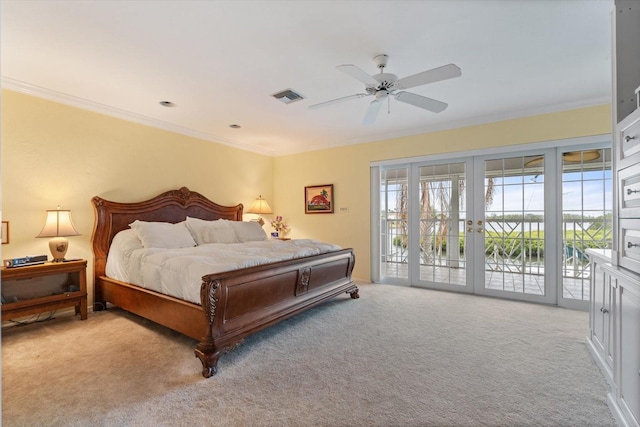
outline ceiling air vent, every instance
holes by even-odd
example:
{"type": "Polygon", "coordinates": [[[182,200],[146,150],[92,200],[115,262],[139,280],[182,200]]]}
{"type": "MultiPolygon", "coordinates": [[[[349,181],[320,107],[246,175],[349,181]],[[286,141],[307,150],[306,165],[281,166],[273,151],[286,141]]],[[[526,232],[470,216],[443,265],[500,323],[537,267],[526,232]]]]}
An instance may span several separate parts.
{"type": "Polygon", "coordinates": [[[272,95],[275,98],[286,104],[287,104],[304,99],[301,95],[289,89],[288,89],[272,95]]]}

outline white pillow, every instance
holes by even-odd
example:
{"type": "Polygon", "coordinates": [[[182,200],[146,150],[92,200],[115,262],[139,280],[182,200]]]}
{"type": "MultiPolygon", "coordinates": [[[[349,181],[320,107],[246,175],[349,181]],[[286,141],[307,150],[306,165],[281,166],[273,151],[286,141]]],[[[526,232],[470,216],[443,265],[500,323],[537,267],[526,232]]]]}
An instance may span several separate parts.
{"type": "Polygon", "coordinates": [[[241,243],[253,241],[260,241],[267,240],[267,236],[261,225],[257,222],[253,221],[244,222],[238,221],[230,221],[229,223],[235,231],[238,241],[241,243]]]}
{"type": "Polygon", "coordinates": [[[209,221],[191,217],[187,217],[185,222],[187,227],[196,243],[199,245],[210,243],[237,243],[238,241],[233,228],[229,224],[233,221],[229,221],[221,219],[213,221],[209,221]]]}
{"type": "Polygon", "coordinates": [[[145,248],[163,248],[172,249],[192,247],[197,245],[183,221],[175,224],[164,222],[146,222],[137,220],[128,225],[133,229],[145,248]]]}

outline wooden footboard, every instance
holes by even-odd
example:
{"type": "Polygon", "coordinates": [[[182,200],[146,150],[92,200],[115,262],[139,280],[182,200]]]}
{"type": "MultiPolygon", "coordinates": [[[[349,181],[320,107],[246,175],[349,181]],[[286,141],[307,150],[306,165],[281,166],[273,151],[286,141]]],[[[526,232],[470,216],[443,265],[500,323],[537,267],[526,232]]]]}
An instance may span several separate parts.
{"type": "Polygon", "coordinates": [[[345,292],[350,293],[352,298],[358,298],[358,289],[351,280],[355,259],[352,249],[347,250],[224,273],[204,276],[201,288],[201,301],[207,325],[207,332],[195,349],[196,356],[201,360],[203,367],[202,374],[207,378],[217,373],[217,363],[220,356],[236,347],[247,336],[280,321],[345,292]]]}

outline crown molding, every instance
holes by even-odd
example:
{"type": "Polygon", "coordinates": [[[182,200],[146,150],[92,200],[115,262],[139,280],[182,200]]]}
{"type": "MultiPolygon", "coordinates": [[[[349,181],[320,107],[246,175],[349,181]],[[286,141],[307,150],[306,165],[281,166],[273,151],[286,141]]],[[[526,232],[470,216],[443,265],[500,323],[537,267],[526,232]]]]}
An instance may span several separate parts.
{"type": "Polygon", "coordinates": [[[412,136],[467,127],[523,118],[566,111],[583,108],[594,107],[611,103],[611,97],[599,97],[589,99],[540,107],[519,110],[471,118],[463,120],[453,121],[408,130],[399,132],[380,134],[367,138],[355,139],[328,145],[316,146],[308,147],[303,150],[297,151],[293,150],[277,152],[273,155],[280,156],[298,154],[305,152],[316,151],[324,149],[335,148],[359,144],[369,143],[412,136]]]}
{"type": "Polygon", "coordinates": [[[465,120],[453,121],[399,132],[379,134],[366,138],[348,140],[331,144],[317,145],[298,150],[269,151],[259,147],[241,143],[155,119],[138,114],[44,88],[8,78],[3,77],[0,81],[0,86],[12,90],[78,108],[106,115],[136,123],[215,143],[226,145],[235,148],[273,157],[290,155],[341,147],[387,140],[484,124],[527,117],[601,105],[610,104],[610,97],[595,98],[566,103],[483,116],[465,120]]]}

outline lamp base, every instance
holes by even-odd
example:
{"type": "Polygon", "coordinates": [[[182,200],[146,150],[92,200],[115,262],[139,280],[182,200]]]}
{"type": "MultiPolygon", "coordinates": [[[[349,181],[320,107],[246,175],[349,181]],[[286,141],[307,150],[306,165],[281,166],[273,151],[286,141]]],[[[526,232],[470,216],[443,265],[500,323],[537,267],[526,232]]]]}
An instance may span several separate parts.
{"type": "Polygon", "coordinates": [[[53,262],[63,262],[66,253],[68,249],[68,239],[64,237],[53,237],[49,242],[49,248],[51,252],[53,258],[53,262]]]}

